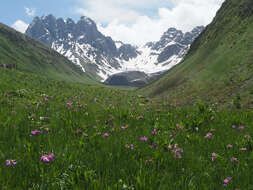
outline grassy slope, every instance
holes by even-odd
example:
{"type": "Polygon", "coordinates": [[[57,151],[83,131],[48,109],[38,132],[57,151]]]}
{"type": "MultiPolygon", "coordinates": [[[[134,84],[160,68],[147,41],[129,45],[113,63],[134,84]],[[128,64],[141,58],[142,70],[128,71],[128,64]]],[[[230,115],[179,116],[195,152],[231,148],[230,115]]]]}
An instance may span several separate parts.
{"type": "Polygon", "coordinates": [[[209,102],[231,103],[236,99],[240,100],[246,106],[250,106],[253,92],[253,1],[249,0],[226,0],[213,21],[192,45],[190,50],[184,61],[175,67],[158,80],[149,85],[140,91],[154,97],[167,97],[171,102],[183,104],[188,104],[193,102],[197,99],[202,99],[209,102]]]}
{"type": "Polygon", "coordinates": [[[69,81],[76,82],[82,82],[92,84],[96,84],[96,82],[86,75],[87,74],[82,73],[78,67],[74,65],[64,57],[59,54],[41,43],[26,36],[6,26],[7,25],[0,24],[0,64],[16,64],[19,70],[25,72],[37,74],[42,76],[46,76],[53,79],[69,81]]]}
{"type": "Polygon", "coordinates": [[[223,180],[228,177],[232,178],[226,189],[253,189],[252,174],[253,160],[253,140],[244,135],[253,136],[253,112],[232,112],[217,110],[213,107],[206,107],[202,105],[193,109],[175,109],[167,104],[157,105],[129,91],[121,91],[102,87],[50,80],[46,77],[13,70],[4,70],[0,68],[1,75],[0,84],[0,189],[7,190],[56,190],[60,189],[67,190],[71,189],[76,190],[124,190],[214,190],[224,189],[223,180]],[[47,164],[40,161],[41,155],[53,152],[56,157],[52,163],[47,164]],[[16,166],[9,167],[5,166],[6,159],[14,159],[18,161],[16,166]],[[42,132],[36,136],[30,136],[31,131],[36,129],[42,132]],[[245,126],[244,130],[231,129],[232,125],[245,126]],[[209,131],[214,135],[209,139],[204,138],[209,131]],[[143,142],[138,139],[144,136],[148,137],[147,142],[143,142]],[[169,150],[168,145],[175,147],[178,143],[178,149],[169,150]],[[213,163],[211,159],[213,151],[217,154],[213,163]],[[240,161],[230,162],[231,157],[235,157],[240,161]],[[109,133],[109,137],[103,138],[104,133],[109,133]],[[174,152],[179,150],[182,158],[174,152]],[[232,149],[227,148],[227,144],[232,144],[232,149]],[[154,129],[158,130],[156,134],[151,134],[154,129]],[[125,145],[133,144],[133,149],[125,145]],[[71,102],[71,106],[67,107],[67,102],[71,102]],[[247,147],[247,151],[239,150],[247,147]],[[125,131],[120,126],[126,126],[125,131]],[[44,97],[48,97],[47,102],[44,97]]]}

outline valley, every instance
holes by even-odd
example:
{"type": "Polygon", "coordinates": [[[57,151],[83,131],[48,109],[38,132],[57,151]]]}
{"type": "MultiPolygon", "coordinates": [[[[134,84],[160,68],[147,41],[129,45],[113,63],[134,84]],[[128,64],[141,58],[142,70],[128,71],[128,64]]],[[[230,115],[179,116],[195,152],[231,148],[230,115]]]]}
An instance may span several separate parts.
{"type": "MultiPolygon", "coordinates": [[[[138,47],[118,41],[104,35],[98,31],[94,21],[84,15],[77,23],[71,19],[62,20],[51,15],[33,18],[32,22],[23,34],[4,24],[0,25],[0,190],[11,190],[133,190],[221,190],[225,189],[240,190],[253,190],[253,115],[252,108],[253,96],[252,70],[253,56],[253,4],[251,0],[225,0],[212,22],[205,27],[196,27],[190,32],[184,32],[170,27],[162,36],[160,41],[149,43],[142,47],[138,47]]],[[[33,14],[30,9],[25,12],[33,14]]]]}

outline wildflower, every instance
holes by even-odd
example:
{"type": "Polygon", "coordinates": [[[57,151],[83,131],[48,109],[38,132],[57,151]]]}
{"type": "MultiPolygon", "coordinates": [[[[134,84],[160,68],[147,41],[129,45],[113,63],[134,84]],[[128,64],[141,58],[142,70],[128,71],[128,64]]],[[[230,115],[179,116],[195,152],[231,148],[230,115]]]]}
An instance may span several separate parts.
{"type": "Polygon", "coordinates": [[[158,145],[154,143],[153,142],[152,146],[154,149],[158,149],[158,145]]]}
{"type": "Polygon", "coordinates": [[[54,159],[54,154],[52,153],[48,154],[46,154],[41,156],[41,162],[46,163],[51,163],[54,159]]]}
{"type": "Polygon", "coordinates": [[[207,139],[211,139],[213,135],[213,134],[209,132],[209,134],[208,132],[204,138],[207,139]]]}
{"type": "Polygon", "coordinates": [[[13,166],[17,165],[17,161],[12,159],[7,159],[5,163],[5,165],[9,167],[9,166],[13,166]]]}
{"type": "Polygon", "coordinates": [[[144,136],[145,137],[140,137],[139,140],[145,142],[149,141],[148,140],[148,138],[144,136]]]}
{"type": "Polygon", "coordinates": [[[109,133],[104,133],[103,137],[105,138],[109,137],[109,133]]]}
{"type": "Polygon", "coordinates": [[[66,105],[67,103],[67,108],[70,109],[71,109],[71,107],[73,103],[71,102],[67,102],[66,105]]]}
{"type": "Polygon", "coordinates": [[[185,170],[185,168],[182,168],[182,172],[186,171],[185,170]]]}
{"type": "Polygon", "coordinates": [[[175,156],[180,159],[182,158],[182,155],[177,151],[175,151],[175,156]]]}
{"type": "Polygon", "coordinates": [[[246,127],[242,125],[236,129],[239,131],[246,129],[244,128],[246,127]]]}
{"type": "Polygon", "coordinates": [[[233,145],[231,144],[229,144],[228,143],[227,148],[232,149],[233,145]]]}
{"type": "Polygon", "coordinates": [[[229,160],[233,163],[235,162],[239,162],[239,160],[237,158],[233,157],[229,160]]]}
{"type": "Polygon", "coordinates": [[[252,137],[248,135],[245,135],[244,138],[246,139],[250,139],[252,137]]]}
{"type": "Polygon", "coordinates": [[[84,138],[85,137],[88,137],[88,134],[87,133],[83,133],[84,138]]]}
{"type": "Polygon", "coordinates": [[[242,148],[239,150],[243,151],[247,151],[247,148],[242,148]]]}
{"type": "Polygon", "coordinates": [[[234,125],[232,125],[232,129],[235,129],[237,127],[234,125]]]}
{"type": "Polygon", "coordinates": [[[175,144],[174,147],[174,149],[177,149],[178,145],[179,144],[175,144]]]}
{"type": "Polygon", "coordinates": [[[215,119],[214,115],[213,117],[212,115],[210,119],[211,121],[215,119]]]}
{"type": "Polygon", "coordinates": [[[155,128],[152,132],[152,134],[153,136],[157,134],[158,132],[157,128],[156,130],[155,128]]]}
{"type": "Polygon", "coordinates": [[[168,146],[169,151],[170,150],[172,150],[172,145],[170,143],[168,146]]]}
{"type": "Polygon", "coordinates": [[[153,158],[150,158],[145,161],[147,163],[154,161],[153,160],[153,158]]]}
{"type": "Polygon", "coordinates": [[[48,96],[47,98],[46,96],[44,99],[45,102],[49,100],[48,96]]]}
{"type": "Polygon", "coordinates": [[[31,130],[30,136],[36,136],[41,132],[38,130],[33,130],[32,132],[31,130]]]}
{"type": "Polygon", "coordinates": [[[224,186],[228,186],[226,185],[231,181],[231,177],[226,177],[228,178],[224,179],[223,184],[224,186]]]}
{"type": "Polygon", "coordinates": [[[132,150],[134,149],[134,145],[133,144],[129,144],[131,145],[126,144],[125,147],[132,150]]]}
{"type": "Polygon", "coordinates": [[[217,157],[217,154],[216,153],[212,153],[212,162],[214,162],[216,157],[217,157]]]}
{"type": "Polygon", "coordinates": [[[123,131],[127,129],[126,128],[125,126],[121,126],[121,128],[123,131]]]}

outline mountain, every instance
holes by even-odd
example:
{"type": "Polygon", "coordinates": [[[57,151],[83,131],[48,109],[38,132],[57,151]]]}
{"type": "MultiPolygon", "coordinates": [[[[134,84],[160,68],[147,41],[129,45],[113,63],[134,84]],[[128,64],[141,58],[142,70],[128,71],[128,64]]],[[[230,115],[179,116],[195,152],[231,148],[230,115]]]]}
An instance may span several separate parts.
{"type": "Polygon", "coordinates": [[[97,80],[104,81],[110,76],[120,73],[132,71],[138,71],[143,72],[148,75],[167,70],[181,61],[193,40],[201,33],[204,27],[198,27],[187,33],[171,28],[166,32],[164,34],[159,42],[149,43],[142,47],[138,47],[118,41],[113,41],[111,37],[106,37],[100,32],[98,30],[95,22],[89,18],[84,16],[80,18],[80,20],[76,22],[69,18],[65,20],[61,18],[56,19],[53,15],[47,15],[49,16],[35,17],[26,32],[27,35],[44,43],[51,47],[66,57],[81,68],[85,72],[97,80]]]}
{"type": "Polygon", "coordinates": [[[0,67],[14,68],[20,71],[45,76],[53,79],[69,81],[76,82],[97,83],[79,69],[81,68],[76,66],[71,62],[63,56],[52,49],[41,43],[25,35],[24,35],[5,25],[0,23],[0,67]]]}
{"type": "Polygon", "coordinates": [[[253,89],[253,0],[226,0],[212,22],[193,43],[188,53],[183,61],[168,72],[158,80],[147,86],[140,91],[146,94],[155,97],[163,97],[171,102],[182,105],[196,102],[196,100],[200,99],[207,102],[222,103],[227,105],[240,107],[240,105],[252,107],[253,89]]]}

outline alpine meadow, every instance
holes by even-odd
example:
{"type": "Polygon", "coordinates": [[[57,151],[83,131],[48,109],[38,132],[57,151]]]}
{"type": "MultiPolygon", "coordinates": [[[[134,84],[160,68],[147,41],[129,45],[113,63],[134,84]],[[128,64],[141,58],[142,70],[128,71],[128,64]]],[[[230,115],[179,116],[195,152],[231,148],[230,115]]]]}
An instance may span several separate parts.
{"type": "MultiPolygon", "coordinates": [[[[225,190],[253,190],[253,0],[225,0],[210,24],[205,27],[199,25],[189,32],[171,27],[163,34],[159,41],[148,43],[140,47],[116,40],[103,34],[92,19],[83,16],[78,22],[69,19],[57,19],[52,15],[35,17],[23,34],[4,24],[0,24],[0,190],[225,190]]],[[[32,15],[31,9],[26,12],[32,15]]]]}

